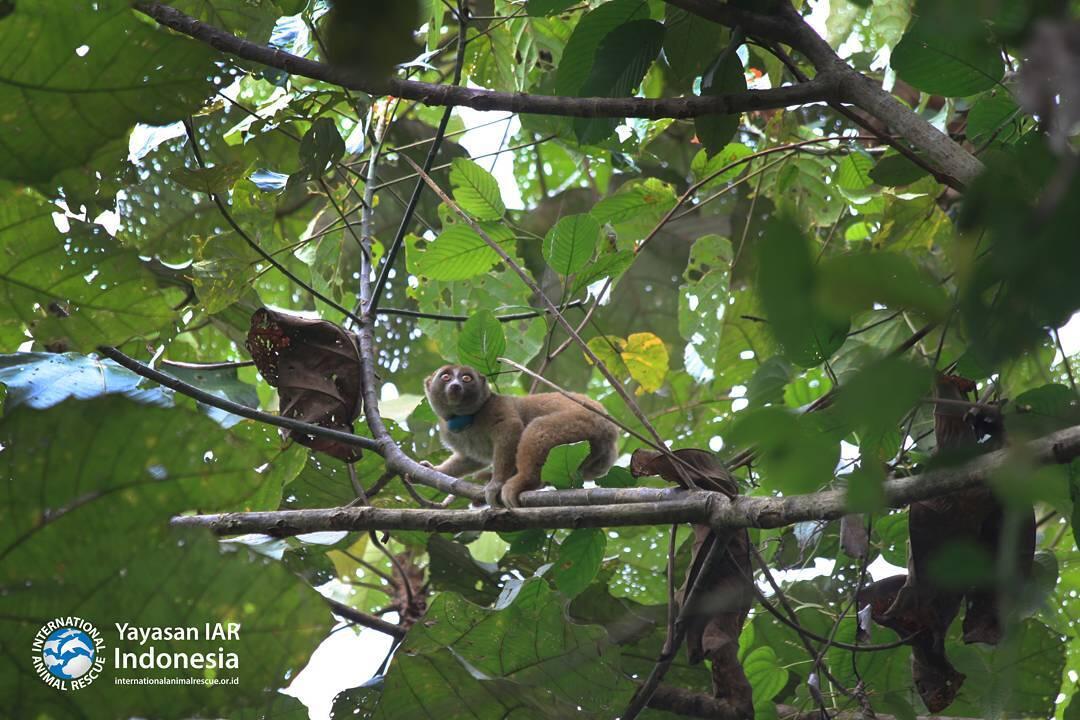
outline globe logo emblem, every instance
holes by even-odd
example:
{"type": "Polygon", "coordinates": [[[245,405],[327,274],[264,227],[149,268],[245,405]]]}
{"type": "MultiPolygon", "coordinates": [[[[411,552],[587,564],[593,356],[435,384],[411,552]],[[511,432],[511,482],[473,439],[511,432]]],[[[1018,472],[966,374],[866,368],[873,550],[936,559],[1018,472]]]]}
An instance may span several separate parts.
{"type": "Polygon", "coordinates": [[[93,641],[88,634],[74,627],[65,627],[53,631],[46,639],[43,650],[43,659],[49,673],[63,680],[76,680],[84,676],[93,666],[96,655],[93,641]]]}
{"type": "Polygon", "coordinates": [[[57,618],[48,622],[40,628],[33,640],[31,660],[37,675],[48,685],[59,690],[77,690],[87,686],[101,674],[105,661],[105,647],[102,635],[93,624],[81,618],[71,616],[57,618]]]}

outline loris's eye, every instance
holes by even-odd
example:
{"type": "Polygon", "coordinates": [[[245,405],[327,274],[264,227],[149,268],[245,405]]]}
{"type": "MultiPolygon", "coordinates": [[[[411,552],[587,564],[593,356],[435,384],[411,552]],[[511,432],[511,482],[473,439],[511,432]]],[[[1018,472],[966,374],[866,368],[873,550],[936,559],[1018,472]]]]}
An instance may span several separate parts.
{"type": "Polygon", "coordinates": [[[448,373],[444,373],[439,377],[442,381],[446,382],[450,381],[451,377],[452,376],[448,373]]]}
{"type": "Polygon", "coordinates": [[[462,378],[461,378],[463,382],[468,383],[472,382],[473,379],[471,375],[463,375],[462,378]]]}

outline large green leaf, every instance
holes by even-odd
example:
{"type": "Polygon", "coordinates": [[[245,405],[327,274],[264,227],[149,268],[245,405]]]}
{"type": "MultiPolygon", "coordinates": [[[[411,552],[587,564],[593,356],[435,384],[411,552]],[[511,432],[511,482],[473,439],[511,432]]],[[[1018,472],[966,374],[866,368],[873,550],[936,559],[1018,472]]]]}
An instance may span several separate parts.
{"type": "Polygon", "coordinates": [[[29,193],[7,194],[0,207],[0,281],[6,289],[0,301],[0,323],[26,326],[39,343],[66,343],[73,349],[91,350],[102,344],[121,344],[135,338],[150,338],[174,315],[165,295],[134,251],[123,248],[99,226],[70,220],[70,231],[61,235],[52,218],[55,208],[29,193]]]}
{"type": "Polygon", "coordinates": [[[611,0],[584,14],[578,22],[566,43],[561,60],[556,70],[555,93],[560,95],[581,96],[580,90],[591,73],[599,46],[606,36],[617,27],[632,20],[647,19],[649,15],[648,5],[640,0],[611,0]]]}
{"type": "Polygon", "coordinates": [[[813,416],[797,416],[784,409],[772,407],[741,412],[730,434],[730,440],[740,446],[753,446],[759,449],[762,487],[772,490],[779,490],[788,495],[815,491],[831,479],[839,457],[840,448],[839,439],[824,430],[820,418],[813,416]]]}
{"type": "MultiPolygon", "coordinates": [[[[735,52],[727,52],[718,65],[708,74],[703,79],[701,91],[703,96],[711,96],[741,92],[747,88],[742,62],[735,52]]],[[[698,138],[710,155],[718,153],[724,149],[732,139],[738,128],[741,116],[737,113],[729,115],[703,115],[695,119],[695,127],[698,138]]]]}
{"type": "MultiPolygon", "coordinates": [[[[577,94],[586,97],[624,97],[632,95],[641,83],[648,69],[659,53],[664,35],[664,26],[652,20],[644,19],[635,19],[617,27],[609,32],[598,46],[593,66],[577,94]]],[[[611,135],[620,122],[618,118],[606,119],[576,118],[573,123],[574,131],[579,141],[584,144],[596,144],[611,135]]]]}
{"type": "Polygon", "coordinates": [[[457,158],[453,161],[450,177],[454,190],[455,199],[462,209],[475,219],[481,221],[499,220],[506,210],[497,182],[493,176],[474,162],[464,158],[457,158]]]}
{"type": "Polygon", "coordinates": [[[705,20],[699,16],[670,4],[665,4],[665,26],[666,30],[663,44],[664,54],[672,71],[678,79],[687,82],[702,74],[726,44],[730,33],[728,29],[705,20]]]}
{"type": "Polygon", "coordinates": [[[202,106],[219,71],[213,64],[216,55],[208,45],[158,28],[136,17],[127,3],[110,0],[89,6],[82,3],[51,0],[20,0],[11,14],[0,20],[0,46],[6,49],[0,61],[0,107],[8,108],[0,117],[0,176],[27,182],[47,182],[57,171],[86,162],[100,146],[126,134],[137,121],[158,126],[178,120],[202,106]]]}
{"type": "Polygon", "coordinates": [[[174,0],[170,5],[192,16],[256,43],[263,43],[270,38],[275,22],[280,15],[294,15],[302,11],[307,0],[174,0]]]}
{"type": "Polygon", "coordinates": [[[892,53],[891,64],[901,78],[915,87],[927,93],[955,97],[970,95],[992,87],[1001,80],[1005,69],[1000,50],[986,34],[982,19],[971,9],[945,3],[923,2],[919,8],[925,12],[916,18],[892,53]]]}
{"type": "Polygon", "coordinates": [[[583,591],[595,578],[603,559],[607,541],[604,531],[598,528],[584,528],[573,531],[560,545],[559,551],[552,570],[552,576],[558,589],[568,597],[572,597],[583,591]]]}
{"type": "Polygon", "coordinates": [[[544,256],[550,266],[560,274],[566,276],[580,271],[592,258],[599,240],[601,229],[597,221],[590,214],[579,214],[564,217],[549,230],[543,245],[544,256]]]}
{"type": "MultiPolygon", "coordinates": [[[[544,580],[535,577],[522,584],[512,581],[494,610],[478,607],[451,593],[439,594],[427,611],[424,622],[413,627],[390,667],[381,696],[367,701],[377,705],[373,718],[414,718],[437,711],[441,718],[480,720],[493,717],[584,718],[611,718],[623,710],[635,687],[621,672],[619,650],[611,645],[602,627],[572,623],[567,619],[563,598],[549,589],[544,580]]],[[[339,699],[334,713],[348,717],[360,704],[339,699]]]]}
{"type": "Polygon", "coordinates": [[[817,365],[843,344],[849,324],[842,315],[826,313],[815,300],[814,293],[818,281],[809,247],[799,228],[787,217],[775,217],[769,221],[758,249],[759,263],[759,293],[772,331],[790,360],[805,367],[817,365]]]}
{"type": "Polygon", "coordinates": [[[474,314],[463,325],[458,342],[459,359],[464,364],[471,365],[486,376],[493,376],[501,368],[498,359],[505,351],[506,341],[502,325],[490,310],[485,309],[474,314]]]}
{"type": "MultiPolygon", "coordinates": [[[[415,240],[407,246],[407,258],[410,271],[427,279],[448,281],[469,279],[487,272],[500,260],[498,255],[479,234],[465,224],[448,225],[422,252],[418,249],[415,240]]],[[[506,249],[514,240],[514,236],[505,226],[494,224],[484,224],[483,229],[490,238],[506,249]]]]}
{"type": "Polygon", "coordinates": [[[299,670],[330,627],[332,620],[322,599],[283,566],[240,549],[223,547],[208,534],[170,531],[169,517],[188,509],[222,509],[246,505],[267,480],[254,469],[272,460],[279,444],[271,432],[255,443],[224,433],[216,425],[190,410],[153,408],[116,397],[87,401],[69,401],[43,412],[21,407],[0,421],[0,477],[4,523],[0,533],[0,585],[20,590],[0,594],[1,689],[8,712],[18,717],[178,717],[234,715],[243,706],[264,705],[299,670]],[[45,620],[74,615],[89,621],[103,634],[107,655],[103,676],[74,696],[50,688],[36,678],[30,662],[31,640],[45,620]],[[239,670],[166,669],[119,670],[113,652],[147,653],[151,648],[157,653],[237,653],[239,670]],[[200,640],[153,640],[144,645],[119,635],[116,623],[144,627],[197,627],[200,640]],[[197,678],[238,675],[239,685],[118,685],[112,681],[118,677],[197,678]],[[206,639],[204,623],[240,623],[238,640],[206,639]]]}
{"type": "Polygon", "coordinates": [[[172,406],[172,399],[169,392],[160,387],[138,389],[143,378],[110,360],[101,360],[76,353],[35,353],[0,354],[0,382],[7,387],[6,408],[11,409],[24,404],[36,410],[48,409],[70,398],[88,399],[107,394],[121,394],[137,401],[167,407],[172,406]]]}
{"type": "Polygon", "coordinates": [[[888,252],[859,252],[831,256],[819,264],[819,293],[826,308],[840,315],[849,315],[883,305],[891,309],[915,311],[932,320],[941,320],[948,309],[949,301],[942,287],[913,264],[907,256],[888,252]]]}

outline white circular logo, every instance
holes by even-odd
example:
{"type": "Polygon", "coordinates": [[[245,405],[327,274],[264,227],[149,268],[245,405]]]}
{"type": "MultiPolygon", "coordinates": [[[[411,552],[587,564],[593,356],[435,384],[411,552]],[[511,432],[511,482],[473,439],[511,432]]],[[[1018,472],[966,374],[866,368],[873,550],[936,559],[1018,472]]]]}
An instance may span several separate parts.
{"type": "Polygon", "coordinates": [[[61,617],[44,624],[33,639],[33,663],[38,675],[48,684],[58,689],[67,690],[79,689],[88,685],[100,674],[104,666],[104,643],[100,632],[89,622],[77,617],[61,617]]]}

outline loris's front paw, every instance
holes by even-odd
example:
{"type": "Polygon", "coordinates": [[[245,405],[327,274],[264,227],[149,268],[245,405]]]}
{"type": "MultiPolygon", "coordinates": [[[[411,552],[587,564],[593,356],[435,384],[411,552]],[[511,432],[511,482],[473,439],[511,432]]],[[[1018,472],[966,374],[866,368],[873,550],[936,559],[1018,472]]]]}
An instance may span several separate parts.
{"type": "Polygon", "coordinates": [[[485,499],[488,505],[492,507],[498,507],[501,505],[500,500],[500,494],[504,487],[503,483],[498,483],[491,479],[485,486],[485,499]]]}
{"type": "Polygon", "coordinates": [[[420,460],[419,459],[418,464],[428,468],[430,468],[434,469],[436,467],[428,461],[426,460],[420,460]]]}

